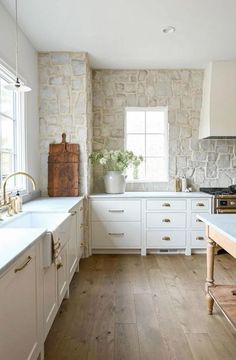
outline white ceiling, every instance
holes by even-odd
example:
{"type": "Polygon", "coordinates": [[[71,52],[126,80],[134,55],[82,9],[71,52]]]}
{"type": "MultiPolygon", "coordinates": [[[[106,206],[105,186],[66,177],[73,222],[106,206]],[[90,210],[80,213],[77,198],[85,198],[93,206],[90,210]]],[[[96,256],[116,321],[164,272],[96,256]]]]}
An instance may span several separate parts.
{"type": "MultiPolygon", "coordinates": [[[[87,51],[90,56],[90,61],[93,68],[197,68],[203,67],[211,60],[228,60],[236,59],[236,0],[231,0],[18,0],[19,24],[38,51],[87,51]],[[166,25],[174,25],[177,31],[173,34],[164,35],[160,29],[166,25]]],[[[10,13],[14,16],[14,0],[0,0],[10,13]]]]}

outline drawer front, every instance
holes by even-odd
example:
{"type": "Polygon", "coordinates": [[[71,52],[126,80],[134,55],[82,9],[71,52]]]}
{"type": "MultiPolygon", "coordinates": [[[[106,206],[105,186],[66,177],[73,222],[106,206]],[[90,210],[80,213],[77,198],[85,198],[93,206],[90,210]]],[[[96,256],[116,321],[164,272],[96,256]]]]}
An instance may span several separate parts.
{"type": "Polygon", "coordinates": [[[92,201],[92,221],[140,221],[141,215],[141,202],[137,200],[133,201],[119,201],[121,200],[113,201],[109,201],[106,200],[102,201],[92,201]]]}
{"type": "Polygon", "coordinates": [[[206,248],[207,246],[207,238],[205,232],[206,231],[192,231],[191,234],[191,247],[194,248],[206,248]]]}
{"type": "Polygon", "coordinates": [[[186,226],[186,214],[184,213],[147,213],[147,228],[185,228],[186,226]]]}
{"type": "Polygon", "coordinates": [[[184,231],[172,231],[165,230],[161,231],[147,231],[147,248],[181,248],[186,246],[186,232],[184,231]]]}
{"type": "Polygon", "coordinates": [[[206,210],[209,210],[210,206],[209,203],[209,199],[192,199],[191,203],[192,205],[192,210],[197,210],[199,211],[204,210],[202,211],[206,210]]]}
{"type": "Polygon", "coordinates": [[[182,200],[170,199],[166,198],[168,199],[149,200],[148,199],[146,204],[147,210],[159,210],[163,211],[174,210],[185,210],[186,208],[186,200],[182,200]]]}
{"type": "Polygon", "coordinates": [[[200,229],[204,230],[205,229],[205,225],[204,222],[199,219],[198,220],[197,214],[199,213],[192,213],[191,216],[191,227],[193,228],[200,229]]]}
{"type": "Polygon", "coordinates": [[[99,222],[92,222],[92,249],[108,249],[137,248],[141,248],[141,230],[140,223],[134,222],[128,222],[130,223],[122,222],[112,222],[114,223],[106,222],[101,223],[99,222]]]}

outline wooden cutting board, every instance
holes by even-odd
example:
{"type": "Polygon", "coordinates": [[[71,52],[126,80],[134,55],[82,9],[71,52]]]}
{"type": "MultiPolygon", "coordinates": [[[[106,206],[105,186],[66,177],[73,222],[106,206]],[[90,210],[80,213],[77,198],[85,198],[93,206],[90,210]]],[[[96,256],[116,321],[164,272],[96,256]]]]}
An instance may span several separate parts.
{"type": "Polygon", "coordinates": [[[80,187],[79,189],[80,181],[79,174],[80,156],[80,152],[79,145],[66,142],[66,135],[64,132],[62,135],[62,142],[58,144],[49,144],[48,169],[48,195],[52,197],[75,196],[79,195],[80,187]]]}

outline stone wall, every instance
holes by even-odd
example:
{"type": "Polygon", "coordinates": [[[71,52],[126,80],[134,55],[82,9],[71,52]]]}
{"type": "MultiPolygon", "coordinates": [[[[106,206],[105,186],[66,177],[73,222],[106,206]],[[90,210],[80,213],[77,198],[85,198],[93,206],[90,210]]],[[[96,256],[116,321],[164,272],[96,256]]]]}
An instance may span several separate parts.
{"type": "MultiPolygon", "coordinates": [[[[92,135],[93,131],[92,124],[92,77],[87,54],[83,53],[54,52],[48,53],[39,53],[39,84],[40,82],[39,97],[40,131],[40,158],[41,190],[44,195],[47,195],[47,187],[48,183],[47,178],[47,164],[49,143],[60,142],[62,132],[67,133],[68,141],[80,144],[80,193],[86,195],[90,193],[92,186],[92,175],[91,166],[88,160],[88,155],[92,149],[92,135]]],[[[85,196],[84,207],[84,256],[88,256],[89,252],[88,233],[88,202],[85,196]]]]}
{"type": "MultiPolygon", "coordinates": [[[[169,172],[170,178],[168,183],[138,183],[128,184],[127,190],[141,191],[174,190],[174,176],[184,174],[188,179],[188,184],[196,190],[201,186],[227,186],[236,182],[236,140],[198,140],[198,132],[202,97],[203,71],[198,70],[96,70],[93,73],[93,150],[108,149],[124,149],[124,125],[125,107],[134,106],[144,107],[161,106],[168,106],[169,130],[169,172]]],[[[104,191],[101,168],[94,168],[94,192],[104,191]]]]}
{"type": "Polygon", "coordinates": [[[49,53],[39,53],[39,81],[40,85],[39,94],[40,136],[40,156],[41,190],[43,194],[47,194],[47,161],[49,144],[55,142],[61,142],[61,133],[66,132],[68,141],[80,144],[80,149],[81,153],[80,158],[80,189],[81,194],[86,194],[90,191],[92,180],[90,166],[88,162],[88,153],[91,152],[92,144],[92,99],[91,70],[89,66],[87,53],[55,52],[49,53]]]}

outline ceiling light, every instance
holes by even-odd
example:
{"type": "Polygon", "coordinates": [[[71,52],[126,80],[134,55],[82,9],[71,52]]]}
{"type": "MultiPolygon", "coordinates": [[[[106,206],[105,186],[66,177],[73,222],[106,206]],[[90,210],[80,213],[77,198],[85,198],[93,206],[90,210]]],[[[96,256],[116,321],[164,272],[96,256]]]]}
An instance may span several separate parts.
{"type": "Polygon", "coordinates": [[[17,0],[15,0],[15,23],[16,41],[16,45],[15,60],[16,58],[15,73],[16,79],[14,83],[8,84],[5,87],[6,89],[17,92],[27,92],[31,91],[31,88],[27,86],[24,85],[21,81],[18,76],[18,21],[17,4],[17,0]]]}
{"type": "Polygon", "coordinates": [[[173,33],[177,30],[176,29],[174,26],[166,26],[161,29],[164,34],[168,34],[173,33]]]}

